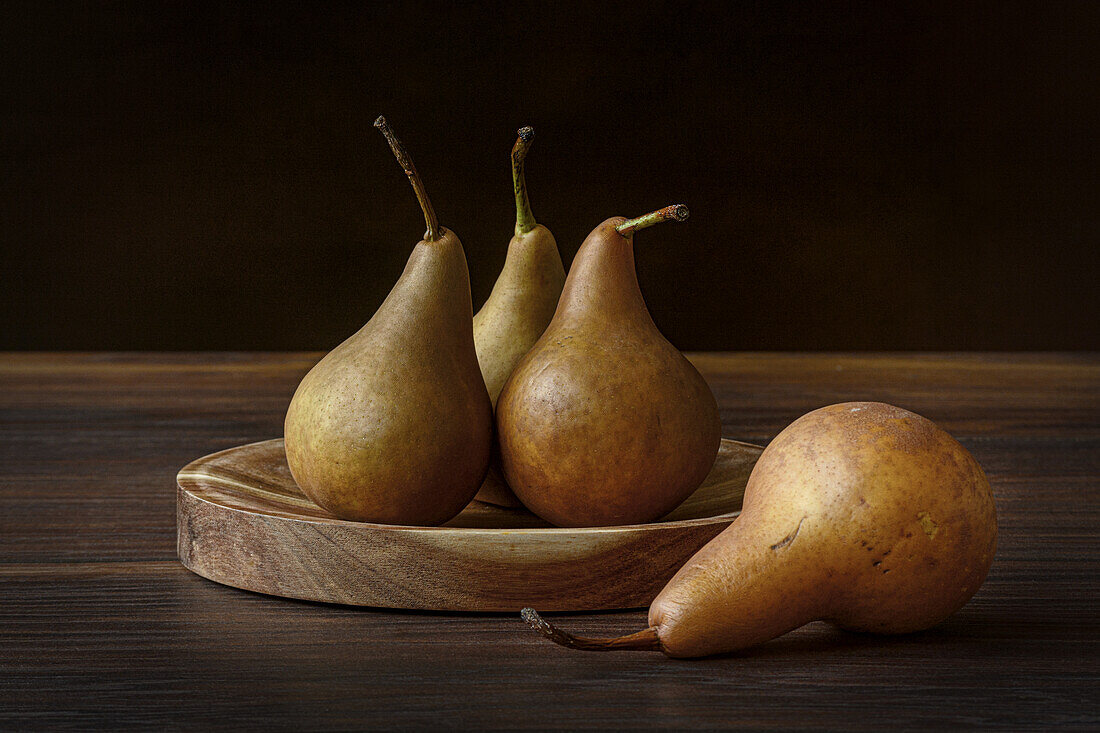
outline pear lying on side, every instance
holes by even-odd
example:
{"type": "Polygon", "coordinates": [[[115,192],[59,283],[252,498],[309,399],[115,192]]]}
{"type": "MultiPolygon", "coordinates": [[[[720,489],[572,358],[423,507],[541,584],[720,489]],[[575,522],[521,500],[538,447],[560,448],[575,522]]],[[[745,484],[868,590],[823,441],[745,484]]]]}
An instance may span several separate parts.
{"type": "Polygon", "coordinates": [[[381,116],[374,125],[381,128],[412,183],[427,221],[427,234],[413,249],[406,268],[390,294],[365,326],[324,357],[304,378],[291,401],[285,420],[285,449],[291,473],[307,496],[339,518],[390,524],[437,525],[455,516],[474,496],[488,468],[492,436],[492,410],[475,354],[471,322],[472,308],[468,270],[462,245],[454,233],[440,227],[411,161],[381,116]]]}
{"type": "MultiPolygon", "coordinates": [[[[543,333],[554,314],[565,279],[565,273],[555,239],[546,227],[536,223],[530,208],[525,179],[525,158],[534,135],[532,127],[520,128],[511,156],[517,216],[514,235],[508,245],[505,264],[489,298],[473,319],[473,331],[478,360],[494,408],[502,387],[516,365],[543,333]]],[[[485,481],[475,498],[481,501],[509,507],[519,507],[520,502],[502,478],[497,465],[491,465],[485,481]]]]}
{"type": "Polygon", "coordinates": [[[700,373],[657,329],[642,298],[634,268],[633,232],[663,220],[687,218],[687,207],[672,206],[634,220],[608,218],[588,236],[575,257],[551,324],[514,370],[500,393],[496,414],[501,461],[506,480],[523,504],[537,515],[558,526],[603,526],[649,522],[671,511],[698,487],[713,465],[720,444],[720,422],[715,398],[700,373]]]}
{"type": "Polygon", "coordinates": [[[556,642],[578,649],[657,649],[672,657],[695,657],[735,651],[764,642],[815,620],[826,620],[848,630],[883,633],[913,632],[935,626],[964,605],[982,584],[994,557],[997,530],[992,490],[980,466],[960,444],[932,422],[907,410],[880,403],[857,402],[829,406],[809,413],[788,426],[763,452],[747,483],[741,516],[685,564],[650,605],[648,629],[620,639],[581,639],[552,628],[527,608],[523,617],[556,642]]]}

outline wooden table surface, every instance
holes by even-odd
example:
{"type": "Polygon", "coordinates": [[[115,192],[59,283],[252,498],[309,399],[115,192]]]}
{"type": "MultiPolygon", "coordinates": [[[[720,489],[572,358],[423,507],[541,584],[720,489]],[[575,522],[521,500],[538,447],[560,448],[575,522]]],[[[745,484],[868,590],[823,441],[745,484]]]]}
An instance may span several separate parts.
{"type": "MultiPolygon", "coordinates": [[[[991,477],[999,515],[999,551],[986,583],[966,608],[934,630],[905,637],[856,636],[816,623],[741,655],[678,662],[653,653],[584,654],[541,641],[513,615],[398,613],[291,601],[221,586],[185,571],[175,555],[175,472],[190,459],[230,446],[280,436],[284,410],[297,383],[317,354],[0,354],[0,727],[337,728],[375,727],[618,728],[716,727],[933,728],[981,725],[1025,729],[1100,727],[1100,642],[1097,588],[1100,565],[1100,358],[1093,354],[874,355],[694,354],[694,359],[718,395],[726,436],[764,444],[794,418],[815,407],[856,398],[903,405],[938,422],[971,450],[991,477]]],[[[644,611],[558,616],[561,625],[579,633],[611,635],[643,627],[644,611]]]]}

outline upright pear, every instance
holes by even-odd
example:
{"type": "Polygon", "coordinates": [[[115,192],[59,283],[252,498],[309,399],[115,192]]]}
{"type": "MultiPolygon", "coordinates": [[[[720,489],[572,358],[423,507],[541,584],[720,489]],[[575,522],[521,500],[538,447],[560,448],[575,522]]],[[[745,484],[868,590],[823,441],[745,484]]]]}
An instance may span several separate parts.
{"type": "MultiPolygon", "coordinates": [[[[565,272],[555,239],[548,229],[535,221],[530,207],[525,178],[525,159],[534,134],[532,127],[520,128],[511,154],[516,210],[515,232],[509,243],[504,266],[487,301],[473,319],[473,331],[478,360],[490,397],[495,408],[501,389],[517,363],[531,348],[542,334],[553,316],[565,279],[565,272]]],[[[476,496],[478,500],[509,507],[517,507],[521,504],[501,477],[498,465],[491,465],[485,482],[476,496]]]]}
{"type": "Polygon", "coordinates": [[[454,233],[440,227],[415,168],[382,116],[374,124],[381,129],[409,178],[426,217],[427,233],[414,247],[402,276],[368,323],[323,358],[304,378],[292,399],[285,420],[285,451],[292,475],[308,497],[338,517],[350,520],[409,525],[438,525],[455,516],[475,494],[488,468],[492,436],[492,407],[476,358],[472,330],[472,307],[468,269],[462,245],[454,233]]]}
{"type": "Polygon", "coordinates": [[[720,423],[715,398],[699,372],[656,328],[642,297],[636,275],[633,248],[633,232],[664,220],[681,220],[687,217],[687,207],[671,206],[631,221],[618,216],[601,223],[586,239],[574,259],[553,319],[540,338],[515,368],[500,393],[496,415],[502,465],[506,480],[523,504],[539,516],[558,526],[602,526],[648,522],[670,512],[698,487],[714,463],[720,441],[720,423]]]}
{"type": "Polygon", "coordinates": [[[877,402],[854,402],[820,408],[794,421],[769,444],[756,464],[745,489],[742,513],[733,524],[695,554],[674,576],[649,607],[649,629],[619,639],[584,639],[556,630],[527,608],[523,617],[556,642],[575,648],[659,650],[673,657],[696,657],[735,651],[763,642],[815,620],[826,620],[851,631],[899,633],[928,629],[961,608],[980,587],[993,560],[997,534],[995,507],[988,479],[970,453],[934,423],[907,410],[877,402]]]}

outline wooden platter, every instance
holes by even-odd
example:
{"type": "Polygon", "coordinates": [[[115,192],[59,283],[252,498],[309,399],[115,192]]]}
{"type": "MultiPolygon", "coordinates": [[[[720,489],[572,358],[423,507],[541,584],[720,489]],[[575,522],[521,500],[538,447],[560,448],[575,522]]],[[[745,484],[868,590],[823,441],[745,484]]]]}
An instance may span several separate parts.
{"type": "Polygon", "coordinates": [[[287,467],[282,440],[271,440],[233,448],[198,459],[184,467],[177,476],[178,554],[185,567],[208,579],[247,590],[300,599],[389,608],[456,611],[517,611],[528,604],[546,612],[646,607],[674,573],[698,549],[728,526],[739,512],[747,478],[762,448],[724,438],[715,465],[700,488],[662,521],[640,525],[572,529],[552,527],[530,513],[474,502],[443,527],[414,527],[352,522],[337,519],[302,495],[287,467]]]}

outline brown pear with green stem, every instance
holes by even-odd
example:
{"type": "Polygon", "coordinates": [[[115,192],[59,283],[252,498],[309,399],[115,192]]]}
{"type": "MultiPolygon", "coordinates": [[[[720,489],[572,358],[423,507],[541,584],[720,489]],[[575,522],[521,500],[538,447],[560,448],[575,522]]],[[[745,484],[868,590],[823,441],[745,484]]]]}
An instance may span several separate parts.
{"type": "Polygon", "coordinates": [[[500,393],[496,413],[501,462],[507,482],[526,508],[557,526],[605,526],[650,522],[671,511],[698,487],[714,463],[720,443],[720,422],[715,398],[700,373],[657,329],[642,298],[635,270],[634,233],[662,221],[686,219],[688,212],[685,206],[671,206],[629,221],[619,216],[602,222],[585,240],[574,259],[553,319],[540,338],[515,368],[500,393]]]}
{"type": "Polygon", "coordinates": [[[403,525],[439,525],[459,513],[476,493],[488,468],[492,439],[492,407],[477,361],[472,332],[472,305],[468,269],[462,245],[454,233],[441,227],[410,157],[382,117],[375,121],[408,177],[426,218],[427,232],[415,246],[403,272],[391,292],[366,325],[326,355],[303,379],[291,402],[285,420],[285,448],[290,471],[306,496],[341,519],[403,525]]]}
{"type": "Polygon", "coordinates": [[[551,640],[573,649],[661,651],[672,657],[695,657],[732,652],[757,645],[817,619],[854,631],[893,634],[923,630],[935,626],[963,606],[980,587],[993,561],[997,536],[996,512],[990,483],[974,457],[950,435],[925,417],[895,406],[874,402],[851,402],[820,408],[797,419],[767,445],[746,483],[741,516],[688,560],[650,605],[647,629],[616,639],[579,638],[546,624],[532,608],[522,611],[523,618],[551,640]]]}
{"type": "MultiPolygon", "coordinates": [[[[479,364],[494,407],[505,382],[518,362],[538,340],[553,317],[565,279],[565,273],[555,238],[546,227],[536,222],[532,213],[525,180],[525,159],[535,133],[530,126],[519,129],[511,155],[516,211],[515,232],[508,245],[505,264],[488,299],[473,320],[474,338],[479,364]]],[[[498,465],[492,465],[476,499],[508,507],[519,507],[520,502],[501,477],[498,465]]]]}

